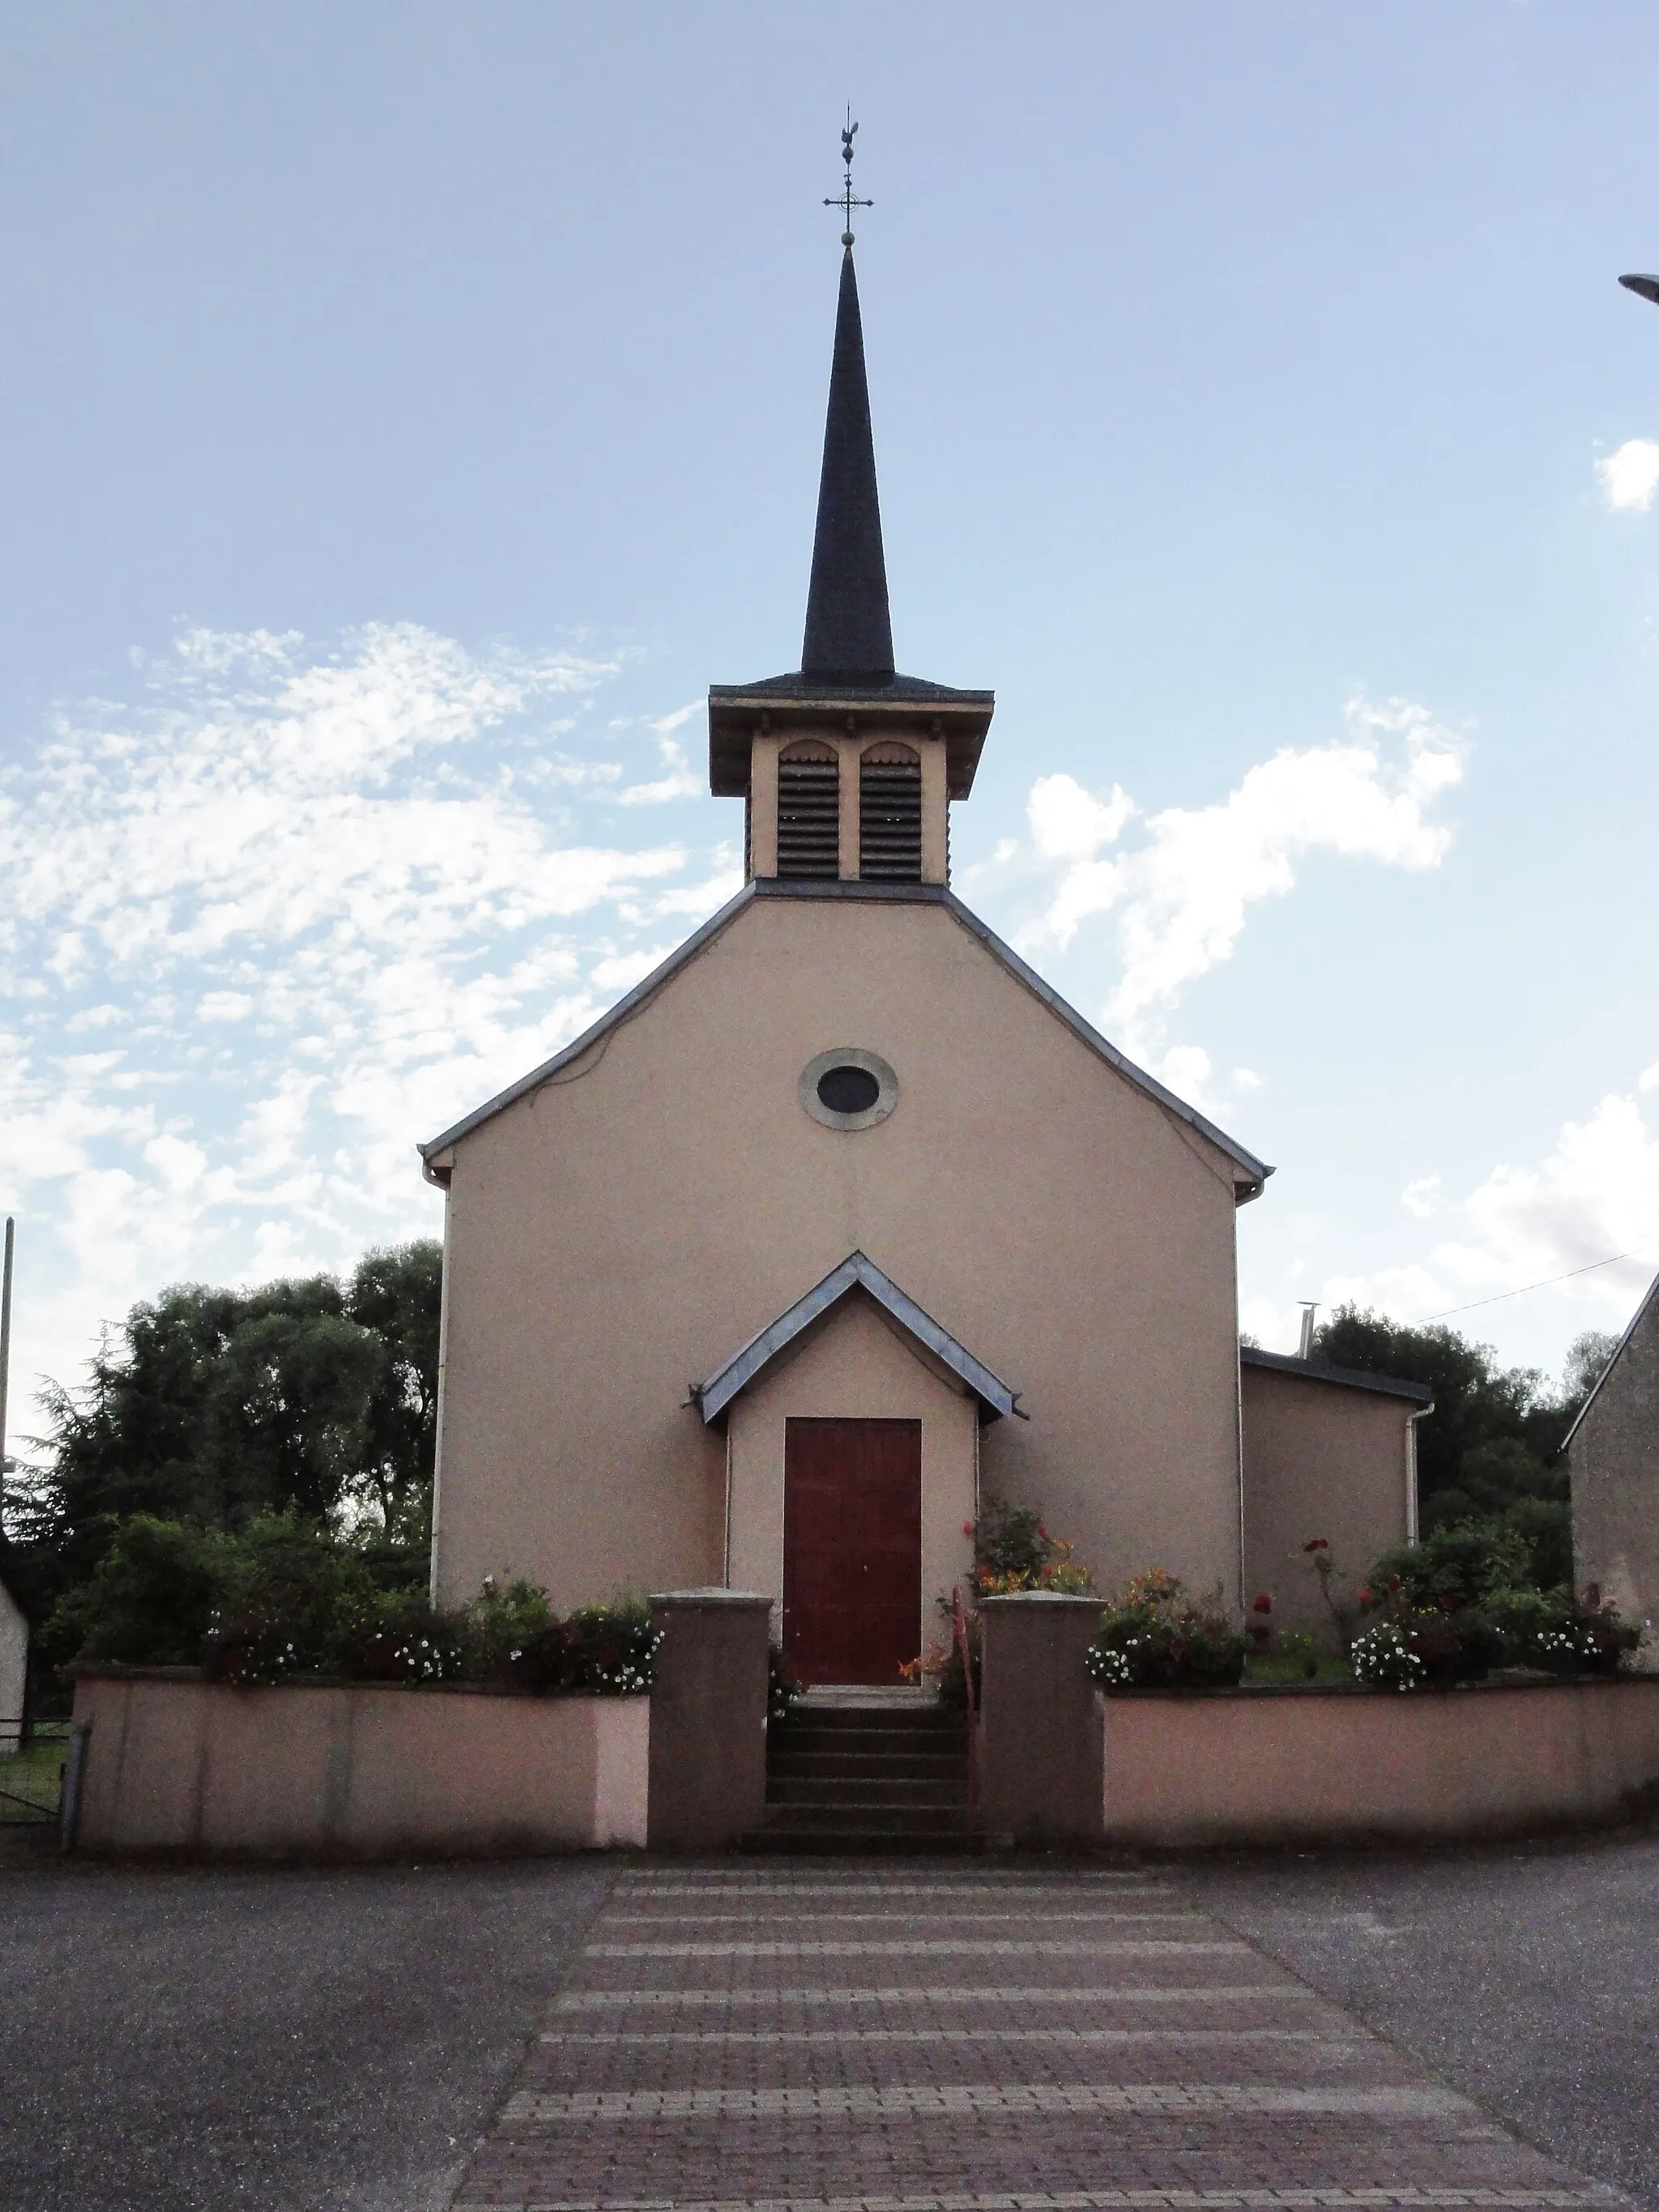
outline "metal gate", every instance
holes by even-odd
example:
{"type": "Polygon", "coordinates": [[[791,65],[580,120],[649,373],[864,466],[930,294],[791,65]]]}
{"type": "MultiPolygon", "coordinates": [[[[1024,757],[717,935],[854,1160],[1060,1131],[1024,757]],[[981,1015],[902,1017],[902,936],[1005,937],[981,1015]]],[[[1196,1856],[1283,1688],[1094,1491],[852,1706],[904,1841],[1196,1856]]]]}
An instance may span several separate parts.
{"type": "Polygon", "coordinates": [[[70,1751],[70,1723],[33,1723],[27,1717],[0,1716],[0,1826],[56,1826],[59,1821],[64,1766],[70,1751]]]}

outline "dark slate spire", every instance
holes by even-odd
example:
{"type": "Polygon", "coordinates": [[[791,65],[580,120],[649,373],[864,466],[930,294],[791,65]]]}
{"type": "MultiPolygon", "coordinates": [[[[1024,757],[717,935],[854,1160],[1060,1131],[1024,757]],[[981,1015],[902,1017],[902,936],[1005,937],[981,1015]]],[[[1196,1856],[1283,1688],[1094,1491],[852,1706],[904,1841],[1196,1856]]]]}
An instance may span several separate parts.
{"type": "Polygon", "coordinates": [[[804,675],[839,680],[891,678],[895,667],[859,300],[850,242],[847,243],[842,264],[811,574],[801,665],[804,675]]]}

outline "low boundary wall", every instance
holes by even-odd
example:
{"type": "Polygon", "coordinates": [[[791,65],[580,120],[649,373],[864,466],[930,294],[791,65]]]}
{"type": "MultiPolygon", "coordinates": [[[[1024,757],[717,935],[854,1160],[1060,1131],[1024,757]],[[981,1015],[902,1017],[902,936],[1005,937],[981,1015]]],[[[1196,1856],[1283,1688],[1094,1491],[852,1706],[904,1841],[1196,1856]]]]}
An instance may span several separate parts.
{"type": "Polygon", "coordinates": [[[75,1843],[91,1850],[196,1852],[263,1856],[379,1857],[418,1851],[447,1855],[530,1853],[646,1844],[650,1698],[540,1697],[480,1689],[321,1683],[240,1688],[206,1682],[191,1669],[83,1672],[77,1682],[74,1719],[89,1724],[75,1843]]]}
{"type": "Polygon", "coordinates": [[[1103,1819],[1093,1839],[1122,1846],[1187,1847],[1472,1838],[1616,1820],[1659,1787],[1659,1677],[1498,1684],[1399,1694],[1332,1687],[1200,1692],[1139,1692],[1097,1697],[1103,1776],[1103,1819]]]}

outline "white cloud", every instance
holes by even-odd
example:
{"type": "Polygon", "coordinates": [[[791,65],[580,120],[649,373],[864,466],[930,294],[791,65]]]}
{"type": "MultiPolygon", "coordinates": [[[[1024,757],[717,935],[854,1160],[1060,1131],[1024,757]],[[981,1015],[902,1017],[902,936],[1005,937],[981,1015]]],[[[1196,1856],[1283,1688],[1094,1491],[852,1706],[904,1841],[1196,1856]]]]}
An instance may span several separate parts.
{"type": "Polygon", "coordinates": [[[707,789],[702,778],[691,769],[681,746],[665,732],[684,718],[684,709],[680,714],[665,718],[665,721],[655,726],[661,733],[659,737],[659,750],[666,773],[656,781],[625,787],[617,795],[619,803],[628,805],[658,804],[701,794],[707,789]]]}
{"type": "Polygon", "coordinates": [[[1597,460],[1594,466],[1608,509],[1648,513],[1659,486],[1659,441],[1636,437],[1621,444],[1613,453],[1597,460]]]}
{"type": "MultiPolygon", "coordinates": [[[[1321,1292],[1330,1303],[1353,1300],[1417,1320],[1532,1286],[1548,1285],[1565,1310],[1580,1314],[1582,1325],[1607,1326],[1627,1316],[1637,1294],[1659,1268],[1659,1131],[1634,1097],[1614,1092],[1604,1097],[1585,1121],[1565,1124],[1550,1153],[1533,1165],[1498,1164],[1462,1198],[1448,1204],[1434,1176],[1407,1187],[1406,1202],[1422,1218],[1438,1212],[1454,1224],[1449,1233],[1419,1258],[1368,1273],[1332,1275],[1321,1292]],[[1613,1265],[1598,1265],[1621,1253],[1632,1255],[1613,1265]]],[[[1479,1307],[1465,1324],[1479,1333],[1479,1307]]]]}
{"type": "Polygon", "coordinates": [[[604,809],[684,796],[702,788],[672,735],[690,709],[645,723],[667,774],[625,784],[629,742],[598,731],[583,748],[583,702],[611,678],[610,664],[560,654],[477,653],[413,625],[373,626],[318,649],[295,635],[187,633],[169,654],[138,657],[132,699],[58,709],[34,758],[0,777],[0,862],[9,889],[0,915],[0,1104],[8,1128],[0,1200],[21,1212],[16,1395],[22,1401],[37,1372],[71,1376],[104,1320],[176,1277],[250,1280],[276,1268],[347,1264],[368,1243],[433,1231],[440,1217],[412,1147],[578,1032],[661,952],[661,917],[699,921],[735,887],[730,852],[660,836],[626,845],[597,829],[604,809]]]}
{"type": "Polygon", "coordinates": [[[602,992],[625,992],[648,975],[674,950],[672,945],[666,944],[608,956],[595,962],[589,973],[596,988],[602,992]]]}
{"type": "Polygon", "coordinates": [[[706,702],[699,698],[651,722],[650,726],[659,736],[667,736],[704,711],[706,702]]]}
{"type": "Polygon", "coordinates": [[[1462,775],[1462,744],[1420,707],[1401,700],[1379,706],[1357,700],[1346,708],[1346,738],[1318,747],[1283,750],[1249,771],[1224,801],[1199,809],[1173,808],[1143,818],[1120,788],[1095,799],[1067,775],[1038,779],[1027,807],[1034,854],[1052,881],[1042,912],[1020,933],[1024,947],[1066,949],[1087,920],[1114,915],[1121,975],[1106,1013],[1134,1038],[1175,1006],[1187,986],[1231,956],[1253,903],[1291,891],[1302,860],[1317,852],[1415,871],[1437,866],[1449,846],[1450,830],[1430,820],[1430,809],[1462,775]],[[1100,855],[1136,819],[1141,823],[1141,840],[1112,860],[1100,855]]]}
{"type": "Polygon", "coordinates": [[[1115,785],[1103,800],[1091,795],[1069,775],[1061,773],[1038,778],[1029,794],[1027,811],[1034,846],[1043,860],[1085,862],[1093,859],[1102,845],[1115,842],[1136,811],[1132,800],[1115,785]]]}
{"type": "Polygon", "coordinates": [[[1442,1178],[1437,1173],[1417,1178],[1407,1184],[1401,1192],[1401,1202],[1408,1212],[1419,1218],[1431,1218],[1440,1209],[1442,1178]]]}

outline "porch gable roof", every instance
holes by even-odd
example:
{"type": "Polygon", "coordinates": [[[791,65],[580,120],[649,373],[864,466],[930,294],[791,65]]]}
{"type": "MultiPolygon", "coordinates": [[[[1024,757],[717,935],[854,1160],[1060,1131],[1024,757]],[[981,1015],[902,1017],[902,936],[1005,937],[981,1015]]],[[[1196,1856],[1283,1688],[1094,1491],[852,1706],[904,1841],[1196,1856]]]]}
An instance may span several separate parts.
{"type": "Polygon", "coordinates": [[[739,1394],[811,1326],[855,1288],[861,1287],[908,1335],[953,1372],[979,1401],[983,1419],[1009,1414],[1026,1419],[1018,1404],[1018,1395],[911,1299],[862,1250],[855,1250],[805,1294],[756,1335],[706,1382],[691,1389],[691,1399],[707,1425],[717,1421],[739,1394]]]}

